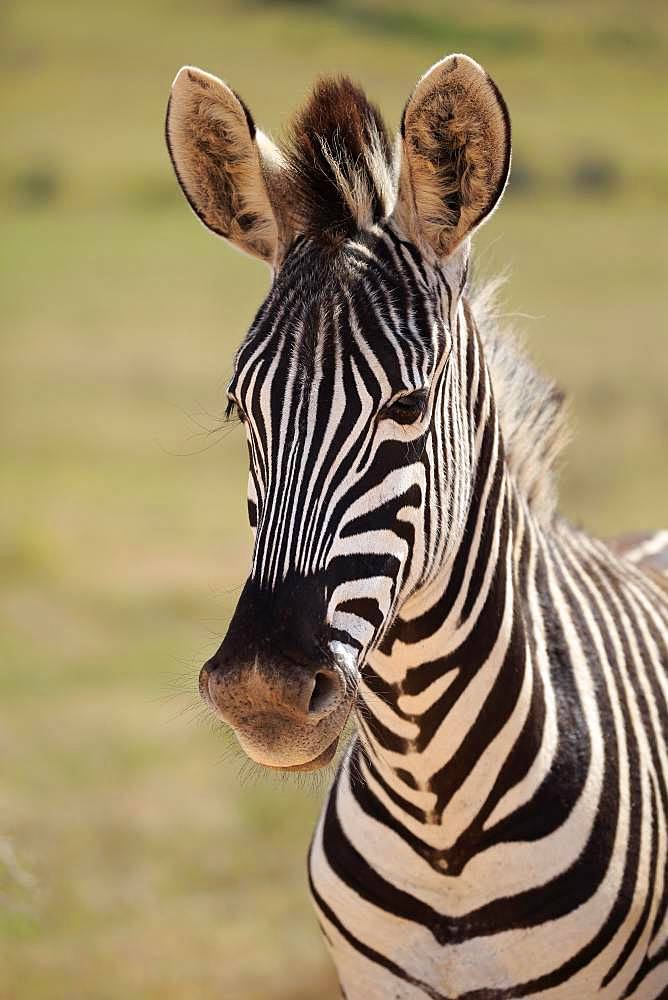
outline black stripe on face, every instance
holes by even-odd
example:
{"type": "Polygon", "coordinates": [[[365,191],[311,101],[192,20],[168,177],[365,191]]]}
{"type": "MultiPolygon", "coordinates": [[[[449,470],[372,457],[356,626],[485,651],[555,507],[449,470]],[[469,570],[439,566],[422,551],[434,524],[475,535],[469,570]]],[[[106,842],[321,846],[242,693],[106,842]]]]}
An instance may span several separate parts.
{"type": "Polygon", "coordinates": [[[352,614],[362,618],[369,622],[375,628],[380,628],[383,621],[383,616],[376,600],[372,598],[359,597],[346,600],[337,606],[337,611],[352,614]]]}
{"type": "MultiPolygon", "coordinates": [[[[424,509],[427,495],[419,484],[430,479],[427,465],[437,457],[434,448],[426,448],[429,435],[439,436],[439,423],[419,414],[425,432],[408,438],[416,422],[410,422],[404,433],[396,420],[379,416],[387,402],[417,389],[425,391],[446,338],[438,297],[443,293],[413,248],[387,229],[357,235],[339,251],[322,252],[313,240],[296,240],[238,355],[230,389],[247,414],[252,487],[249,515],[257,531],[253,575],[270,587],[288,571],[321,572],[329,562],[328,578],[344,583],[373,573],[374,558],[339,558],[332,549],[338,537],[381,530],[394,533],[401,560],[392,552],[374,561],[379,576],[392,579],[391,614],[408,579],[417,580],[428,565],[427,555],[414,567],[415,525],[398,515],[402,508],[424,509]],[[356,501],[382,491],[384,480],[392,473],[419,464],[422,468],[399,498],[375,506],[368,516],[347,523],[348,511],[356,501]],[[340,395],[344,404],[332,426],[332,402],[340,395]]],[[[378,611],[367,620],[374,635],[381,629],[378,611]]],[[[440,538],[425,512],[429,541],[440,538]]],[[[433,506],[447,518],[447,509],[437,493],[433,506]]],[[[433,397],[443,406],[446,398],[440,389],[433,397]]]]}
{"type": "Polygon", "coordinates": [[[257,517],[257,506],[255,502],[249,499],[248,499],[247,503],[248,509],[248,517],[250,526],[254,531],[257,526],[258,515],[257,517]]]}

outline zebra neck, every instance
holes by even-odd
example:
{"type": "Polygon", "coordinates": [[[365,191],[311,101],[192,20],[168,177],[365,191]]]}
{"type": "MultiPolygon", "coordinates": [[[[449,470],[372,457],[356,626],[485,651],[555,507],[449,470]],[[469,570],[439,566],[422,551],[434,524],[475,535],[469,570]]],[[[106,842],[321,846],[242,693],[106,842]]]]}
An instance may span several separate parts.
{"type": "MultiPolygon", "coordinates": [[[[482,501],[471,507],[460,547],[435,584],[403,609],[382,647],[371,655],[363,676],[359,717],[360,739],[353,751],[353,768],[363,776],[369,808],[410,833],[434,867],[454,873],[461,870],[484,840],[489,827],[505,815],[526,759],[541,767],[540,678],[526,623],[530,605],[529,585],[540,546],[539,531],[508,474],[500,447],[497,461],[481,473],[486,482],[473,491],[482,501]]],[[[488,426],[499,433],[493,413],[488,426]]]]}

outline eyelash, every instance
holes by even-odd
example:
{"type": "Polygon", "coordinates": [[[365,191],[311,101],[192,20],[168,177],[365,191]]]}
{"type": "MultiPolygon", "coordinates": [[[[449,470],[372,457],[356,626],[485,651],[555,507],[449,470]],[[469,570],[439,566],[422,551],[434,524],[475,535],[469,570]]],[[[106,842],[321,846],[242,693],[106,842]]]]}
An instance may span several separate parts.
{"type": "Polygon", "coordinates": [[[425,415],[428,395],[427,390],[417,390],[417,391],[400,396],[385,406],[381,412],[381,417],[392,419],[397,423],[405,425],[415,423],[425,415]]]}
{"type": "Polygon", "coordinates": [[[245,421],[245,417],[241,409],[236,401],[230,398],[227,403],[225,411],[225,419],[228,421],[235,417],[243,424],[245,421]]]}

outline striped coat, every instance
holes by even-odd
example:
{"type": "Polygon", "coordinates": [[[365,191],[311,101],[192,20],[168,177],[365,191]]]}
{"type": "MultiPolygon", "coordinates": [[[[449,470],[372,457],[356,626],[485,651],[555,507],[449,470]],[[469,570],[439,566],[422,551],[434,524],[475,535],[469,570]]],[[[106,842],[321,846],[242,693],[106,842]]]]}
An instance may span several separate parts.
{"type": "Polygon", "coordinates": [[[406,106],[394,152],[379,113],[349,80],[322,80],[278,147],[259,131],[243,101],[219,79],[187,66],[174,81],[167,117],[167,141],[179,184],[205,226],[271,266],[272,286],[235,358],[228,410],[243,422],[249,451],[249,517],[255,538],[252,566],[224,641],[199,674],[201,695],[255,762],[286,771],[309,771],[331,763],[349,717],[356,732],[342,755],[309,852],[309,880],[316,911],[347,1000],[498,1000],[519,997],[657,1000],[668,995],[668,710],[668,596],[664,571],[668,533],[605,544],[565,523],[557,514],[554,463],[567,439],[562,394],[533,368],[495,319],[489,298],[470,293],[469,238],[499,204],[510,171],[510,120],[500,91],[478,64],[458,54],[438,63],[419,81],[406,106]]]}

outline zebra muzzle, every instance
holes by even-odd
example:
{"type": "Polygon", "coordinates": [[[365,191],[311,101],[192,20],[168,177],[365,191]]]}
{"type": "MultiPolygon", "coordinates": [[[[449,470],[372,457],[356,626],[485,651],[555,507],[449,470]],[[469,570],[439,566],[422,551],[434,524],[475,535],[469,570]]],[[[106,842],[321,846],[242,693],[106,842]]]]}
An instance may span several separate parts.
{"type": "Polygon", "coordinates": [[[263,668],[256,663],[248,667],[222,670],[213,657],[202,669],[200,676],[200,691],[204,700],[219,718],[232,727],[243,750],[251,759],[265,766],[287,770],[313,770],[328,764],[335,754],[339,736],[350,710],[350,700],[346,694],[345,681],[338,669],[329,667],[310,672],[291,663],[263,668]]]}
{"type": "Polygon", "coordinates": [[[331,760],[354,699],[354,686],[350,683],[349,665],[328,642],[332,634],[327,624],[324,587],[318,578],[293,576],[272,590],[263,589],[250,579],[245,586],[224,640],[217,652],[203,667],[200,676],[200,694],[217,716],[232,727],[243,750],[252,760],[269,767],[290,770],[310,770],[323,766],[331,760]]]}

